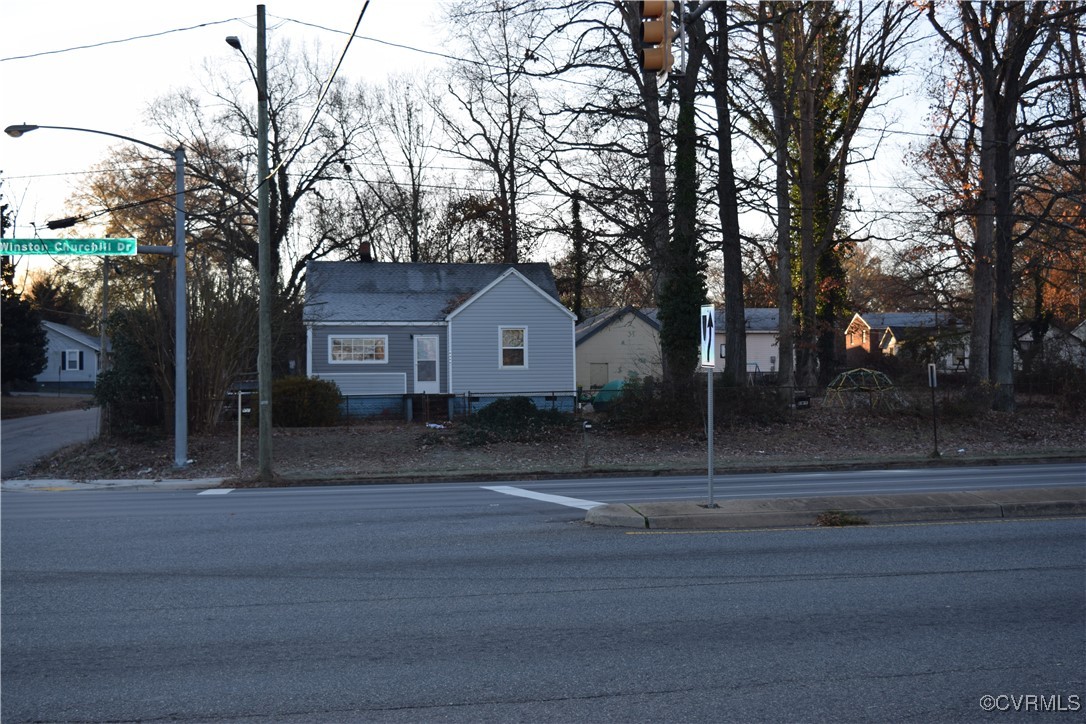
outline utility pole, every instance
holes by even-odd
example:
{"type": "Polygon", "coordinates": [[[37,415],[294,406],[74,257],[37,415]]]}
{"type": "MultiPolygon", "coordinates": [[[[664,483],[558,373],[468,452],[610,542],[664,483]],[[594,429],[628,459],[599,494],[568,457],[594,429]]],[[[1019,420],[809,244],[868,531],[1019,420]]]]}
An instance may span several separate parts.
{"type": "Polygon", "coordinates": [[[258,97],[258,240],[259,247],[258,262],[259,269],[258,384],[259,406],[258,479],[269,482],[273,477],[272,462],[272,395],[271,334],[271,287],[274,280],[270,242],[270,199],[268,157],[268,110],[265,5],[261,3],[257,8],[257,75],[258,97]]]}

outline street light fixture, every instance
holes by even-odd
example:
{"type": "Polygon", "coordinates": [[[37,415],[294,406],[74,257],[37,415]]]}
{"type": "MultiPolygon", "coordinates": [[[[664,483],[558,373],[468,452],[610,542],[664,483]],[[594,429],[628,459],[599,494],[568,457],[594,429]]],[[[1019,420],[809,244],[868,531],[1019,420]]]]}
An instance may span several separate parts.
{"type": "Polygon", "coordinates": [[[185,150],[182,144],[172,151],[157,145],[121,134],[87,128],[28,124],[19,124],[6,127],[4,132],[15,139],[37,129],[65,130],[97,134],[119,139],[149,148],[175,158],[175,219],[173,247],[139,246],[138,252],[172,255],[175,259],[175,447],[174,464],[176,468],[185,468],[188,462],[187,361],[187,302],[185,238],[184,234],[185,214],[185,182],[184,178],[185,150]]]}
{"type": "Polygon", "coordinates": [[[273,277],[270,234],[270,201],[268,157],[268,111],[265,6],[261,4],[257,6],[257,69],[253,74],[253,66],[236,36],[228,36],[225,41],[244,56],[256,84],[258,96],[258,175],[258,269],[259,291],[258,326],[258,390],[259,404],[258,479],[268,481],[273,478],[272,461],[272,380],[271,351],[271,291],[273,277]]]}

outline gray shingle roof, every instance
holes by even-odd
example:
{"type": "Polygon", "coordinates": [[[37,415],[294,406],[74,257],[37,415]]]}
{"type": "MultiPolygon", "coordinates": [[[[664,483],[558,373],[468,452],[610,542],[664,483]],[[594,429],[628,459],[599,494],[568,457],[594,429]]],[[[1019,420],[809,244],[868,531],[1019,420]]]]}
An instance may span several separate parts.
{"type": "Polygon", "coordinates": [[[897,329],[915,329],[951,326],[957,324],[957,320],[946,313],[920,312],[906,312],[902,313],[860,313],[861,318],[873,329],[883,329],[890,327],[897,329]]]}
{"type": "Polygon", "coordinates": [[[586,319],[576,326],[576,344],[582,343],[613,322],[623,317],[627,314],[632,314],[639,317],[654,329],[659,330],[660,325],[656,317],[656,309],[639,310],[631,306],[626,307],[606,309],[586,319]]]}
{"type": "MultiPolygon", "coordinates": [[[[779,330],[779,314],[777,308],[752,308],[748,307],[744,309],[745,317],[745,326],[750,331],[775,332],[779,330]]],[[[724,313],[722,309],[717,311],[717,318],[718,330],[723,329],[724,313]]]]}
{"type": "Polygon", "coordinates": [[[306,301],[303,318],[307,322],[422,322],[443,320],[450,312],[512,267],[544,292],[557,300],[558,294],[552,271],[547,263],[501,264],[447,264],[372,262],[311,262],[307,266],[306,301]]]}
{"type": "MultiPolygon", "coordinates": [[[[639,313],[649,324],[659,330],[658,308],[648,308],[636,309],[631,307],[605,309],[577,325],[576,330],[576,338],[578,344],[587,339],[616,319],[629,312],[639,313]]],[[[776,332],[779,328],[779,317],[777,308],[748,308],[744,309],[746,327],[748,331],[763,332],[776,332]]],[[[724,309],[717,308],[715,315],[718,333],[723,330],[724,320],[724,309]]]]}
{"type": "Polygon", "coordinates": [[[89,335],[72,327],[59,323],[43,320],[42,322],[43,326],[84,345],[96,351],[99,351],[100,343],[100,339],[89,335]]]}

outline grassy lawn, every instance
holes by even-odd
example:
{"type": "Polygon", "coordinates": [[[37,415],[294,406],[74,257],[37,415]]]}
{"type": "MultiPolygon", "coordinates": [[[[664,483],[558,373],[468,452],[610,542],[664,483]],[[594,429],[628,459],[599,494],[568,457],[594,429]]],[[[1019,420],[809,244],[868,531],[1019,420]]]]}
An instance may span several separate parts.
{"type": "Polygon", "coordinates": [[[36,394],[34,395],[25,395],[3,396],[0,400],[0,419],[10,419],[53,412],[89,408],[92,404],[92,395],[74,395],[36,394]]]}

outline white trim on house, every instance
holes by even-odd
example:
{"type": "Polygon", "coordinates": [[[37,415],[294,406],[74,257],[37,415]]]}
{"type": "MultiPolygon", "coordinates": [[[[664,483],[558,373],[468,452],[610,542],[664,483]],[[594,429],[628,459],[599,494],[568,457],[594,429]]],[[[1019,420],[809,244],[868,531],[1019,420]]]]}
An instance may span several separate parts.
{"type": "Polygon", "coordinates": [[[42,324],[58,334],[81,345],[85,345],[91,348],[91,351],[100,352],[100,346],[99,339],[95,338],[90,335],[86,335],[87,339],[83,339],[72,334],[68,331],[70,328],[63,324],[46,321],[43,321],[42,324]]]}
{"type": "MultiPolygon", "coordinates": [[[[577,390],[577,355],[576,332],[576,323],[571,331],[572,337],[571,341],[572,359],[572,371],[573,375],[570,389],[577,390]]],[[[578,404],[578,401],[575,401],[575,408],[578,404]]]]}
{"type": "Polygon", "coordinates": [[[62,370],[67,372],[74,371],[79,371],[83,369],[83,351],[78,349],[65,349],[61,351],[63,362],[62,370]]]}
{"type": "Polygon", "coordinates": [[[440,345],[440,335],[413,335],[412,345],[413,349],[413,391],[417,394],[440,394],[441,386],[440,345]],[[435,366],[435,376],[433,381],[419,381],[419,345],[421,340],[433,340],[435,355],[433,362],[435,366]]]}
{"type": "Polygon", "coordinates": [[[344,396],[382,396],[407,394],[407,374],[402,372],[358,373],[337,373],[328,374],[318,374],[315,378],[329,380],[335,382],[344,396]],[[378,388],[376,391],[358,392],[356,387],[352,387],[349,383],[353,381],[369,384],[378,388]]]}
{"type": "Polygon", "coordinates": [[[445,320],[451,322],[453,318],[504,280],[510,275],[514,275],[522,281],[538,294],[550,303],[561,310],[572,319],[577,319],[575,315],[558,300],[545,292],[514,268],[510,268],[473,295],[446,316],[445,320]]]}
{"type": "Polygon", "coordinates": [[[313,375],[312,363],[313,357],[313,330],[311,326],[307,326],[306,331],[306,344],[307,348],[306,361],[306,376],[311,378],[313,375]]]}
{"type": "Polygon", "coordinates": [[[446,326],[447,322],[444,320],[438,320],[423,322],[395,321],[374,321],[339,321],[329,322],[311,321],[305,323],[307,327],[326,326],[386,327],[391,326],[403,327],[426,326],[432,327],[439,326],[446,326]]]}
{"type": "Polygon", "coordinates": [[[377,334],[368,335],[350,334],[345,333],[338,335],[329,335],[327,339],[328,354],[327,361],[329,365],[386,365],[389,361],[388,334],[381,335],[377,334]],[[332,352],[335,340],[347,340],[345,339],[360,340],[381,340],[382,359],[362,359],[338,360],[334,358],[332,352]]]}
{"type": "MultiPolygon", "coordinates": [[[[499,336],[498,341],[498,370],[505,369],[524,370],[529,369],[528,358],[528,325],[502,325],[498,327],[499,336]],[[522,365],[506,365],[504,359],[505,346],[504,333],[507,329],[513,331],[519,330],[522,334],[522,342],[521,346],[523,361],[522,365]]],[[[518,347],[508,347],[512,350],[518,347]]]]}
{"type": "Polygon", "coordinates": [[[447,361],[446,388],[447,392],[452,393],[453,389],[454,369],[452,352],[453,348],[453,335],[454,325],[449,324],[446,336],[446,353],[447,361]]]}

